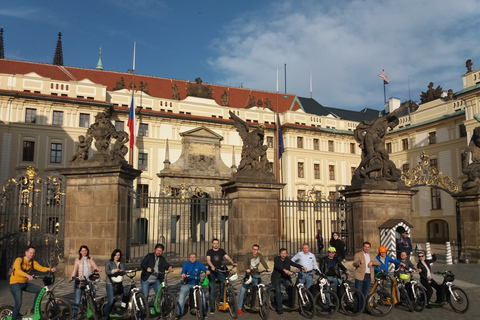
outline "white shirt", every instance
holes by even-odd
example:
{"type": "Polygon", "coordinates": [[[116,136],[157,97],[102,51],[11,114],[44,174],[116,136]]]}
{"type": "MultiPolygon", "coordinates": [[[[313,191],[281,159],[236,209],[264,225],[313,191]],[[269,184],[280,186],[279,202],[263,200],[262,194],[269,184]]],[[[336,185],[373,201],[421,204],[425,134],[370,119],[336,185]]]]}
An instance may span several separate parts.
{"type": "Polygon", "coordinates": [[[370,267],[369,269],[368,265],[370,262],[370,254],[368,253],[362,252],[364,253],[365,261],[365,272],[366,274],[370,274],[370,267]]]}
{"type": "Polygon", "coordinates": [[[302,251],[296,254],[291,260],[298,263],[307,269],[307,272],[311,272],[314,269],[319,271],[320,273],[319,267],[318,267],[315,255],[309,251],[307,255],[302,251]]]}

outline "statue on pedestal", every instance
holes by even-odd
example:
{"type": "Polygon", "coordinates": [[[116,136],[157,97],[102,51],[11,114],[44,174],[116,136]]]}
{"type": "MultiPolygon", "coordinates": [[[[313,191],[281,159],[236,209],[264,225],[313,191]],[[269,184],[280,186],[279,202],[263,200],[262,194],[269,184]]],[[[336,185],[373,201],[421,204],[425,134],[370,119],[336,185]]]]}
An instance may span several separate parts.
{"type": "Polygon", "coordinates": [[[469,144],[467,148],[464,152],[463,162],[463,166],[462,172],[467,175],[467,180],[463,184],[463,189],[469,189],[479,185],[480,188],[480,127],[475,127],[472,137],[469,144]],[[471,157],[471,163],[469,162],[471,157]]]}

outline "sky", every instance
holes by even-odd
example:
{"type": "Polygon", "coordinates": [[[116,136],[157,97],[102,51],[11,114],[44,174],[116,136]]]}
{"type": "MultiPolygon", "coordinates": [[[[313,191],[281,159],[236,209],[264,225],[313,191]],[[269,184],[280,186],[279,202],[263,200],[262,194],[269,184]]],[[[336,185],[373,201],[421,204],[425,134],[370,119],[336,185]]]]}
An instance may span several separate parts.
{"type": "Polygon", "coordinates": [[[4,29],[5,58],[43,63],[52,63],[56,45],[58,32],[62,33],[64,65],[95,69],[101,46],[104,70],[125,72],[133,67],[133,48],[136,41],[135,73],[191,81],[200,76],[205,83],[272,91],[287,92],[302,97],[312,97],[322,105],[353,110],[367,108],[382,109],[384,98],[383,80],[377,76],[384,70],[390,82],[386,87],[386,96],[418,101],[430,82],[456,92],[462,89],[462,74],[466,73],[465,61],[472,58],[474,70],[480,67],[480,0],[449,1],[387,0],[383,1],[367,0],[348,1],[344,0],[255,0],[91,0],[75,1],[1,0],[0,5],[0,24],[4,29]]]}

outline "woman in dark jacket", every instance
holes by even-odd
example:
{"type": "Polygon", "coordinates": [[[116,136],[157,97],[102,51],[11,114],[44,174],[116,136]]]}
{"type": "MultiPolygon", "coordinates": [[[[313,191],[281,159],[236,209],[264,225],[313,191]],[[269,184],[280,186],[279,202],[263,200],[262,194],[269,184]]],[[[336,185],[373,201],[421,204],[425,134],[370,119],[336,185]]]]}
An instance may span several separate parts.
{"type": "Polygon", "coordinates": [[[344,263],[346,262],[345,245],[341,239],[339,238],[339,234],[338,232],[334,232],[332,233],[332,237],[330,240],[330,246],[334,247],[336,249],[336,253],[337,259],[344,263]]]}
{"type": "Polygon", "coordinates": [[[440,304],[444,301],[443,286],[438,284],[432,277],[432,273],[431,269],[430,264],[437,260],[435,255],[433,251],[430,251],[432,255],[432,259],[426,259],[424,252],[419,251],[418,254],[419,263],[418,261],[417,267],[420,273],[420,279],[422,284],[426,290],[427,294],[427,303],[428,303],[427,307],[431,308],[430,304],[430,300],[433,294],[432,286],[436,290],[437,294],[437,298],[435,302],[436,304],[440,304]]]}

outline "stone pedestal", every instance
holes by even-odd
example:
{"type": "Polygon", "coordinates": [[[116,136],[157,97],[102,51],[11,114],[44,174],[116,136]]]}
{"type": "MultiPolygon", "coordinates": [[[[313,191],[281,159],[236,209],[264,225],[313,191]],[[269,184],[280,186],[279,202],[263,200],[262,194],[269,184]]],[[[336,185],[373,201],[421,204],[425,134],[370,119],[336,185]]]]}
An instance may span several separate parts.
{"type": "Polygon", "coordinates": [[[353,227],[355,232],[354,237],[354,243],[355,251],[360,251],[363,242],[366,241],[370,242],[372,246],[372,252],[377,252],[380,245],[380,240],[379,227],[388,220],[393,219],[402,219],[411,224],[412,220],[412,197],[418,191],[414,191],[404,186],[399,188],[376,189],[372,188],[356,188],[348,187],[341,192],[345,197],[347,202],[353,203],[353,227]]]}
{"type": "Polygon", "coordinates": [[[257,183],[238,181],[231,181],[222,185],[228,196],[232,201],[232,208],[229,215],[229,238],[232,244],[231,246],[232,250],[228,253],[234,261],[238,261],[238,269],[240,272],[244,271],[243,264],[244,257],[247,252],[251,251],[253,243],[260,245],[260,251],[265,258],[271,269],[273,269],[273,258],[278,255],[278,240],[279,190],[283,188],[284,184],[274,183],[257,183]]]}
{"type": "Polygon", "coordinates": [[[126,164],[114,164],[94,166],[95,162],[90,166],[72,167],[59,170],[66,178],[65,230],[65,246],[64,251],[66,275],[70,274],[74,259],[78,257],[78,250],[81,245],[87,245],[90,251],[90,256],[94,257],[99,267],[103,270],[106,260],[110,259],[111,254],[114,249],[119,248],[125,254],[128,239],[126,238],[128,189],[132,187],[133,181],[142,172],[126,164]]]}
{"type": "MultiPolygon", "coordinates": [[[[472,257],[477,259],[480,258],[480,187],[474,187],[474,188],[459,193],[452,196],[458,201],[460,213],[460,227],[458,232],[462,239],[462,246],[465,245],[464,251],[466,251],[467,257],[471,259],[472,257]]],[[[461,253],[463,258],[463,253],[461,253]]]]}

